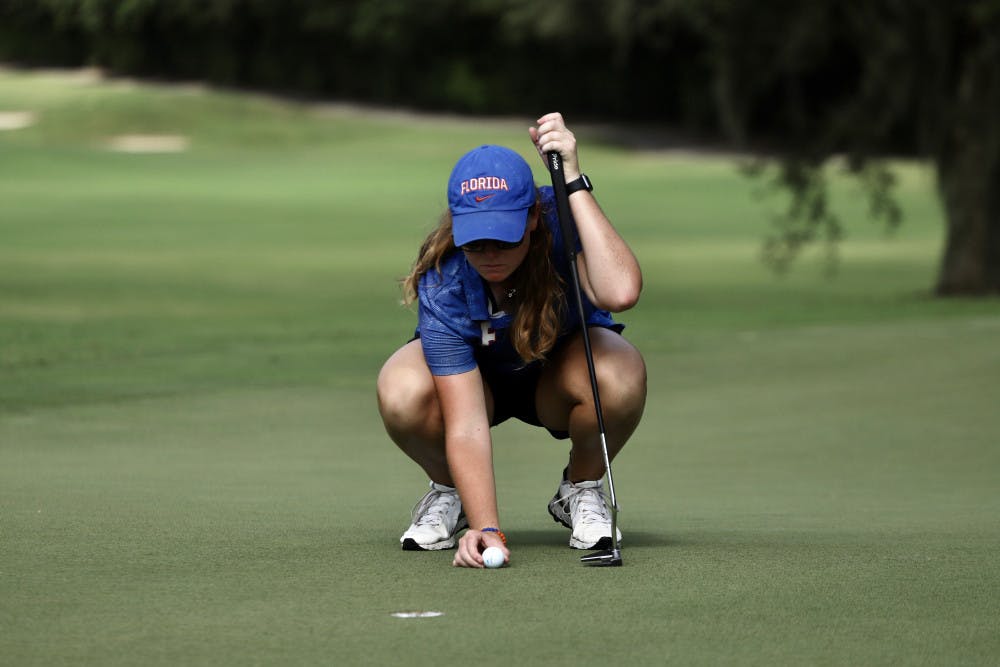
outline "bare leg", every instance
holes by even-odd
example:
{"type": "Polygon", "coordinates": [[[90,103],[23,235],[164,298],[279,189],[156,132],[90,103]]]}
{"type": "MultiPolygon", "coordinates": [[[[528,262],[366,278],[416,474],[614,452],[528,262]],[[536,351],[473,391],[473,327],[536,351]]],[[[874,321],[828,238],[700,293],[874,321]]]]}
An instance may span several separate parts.
{"type": "MultiPolygon", "coordinates": [[[[596,480],[602,477],[605,469],[582,335],[577,335],[552,360],[539,382],[536,399],[539,418],[549,429],[569,431],[572,444],[568,474],[570,481],[596,480]]],[[[589,329],[603,414],[609,458],[613,459],[637,427],[644,409],[646,394],[646,368],[640,352],[619,334],[599,327],[589,329]]]]}
{"type": "Polygon", "coordinates": [[[449,486],[453,484],[445,454],[444,425],[432,377],[424,359],[419,339],[410,342],[398,350],[386,361],[379,374],[377,384],[378,406],[387,433],[397,446],[421,467],[432,481],[449,486]]]}
{"type": "MultiPolygon", "coordinates": [[[[454,486],[446,458],[444,424],[433,378],[423,356],[420,339],[408,343],[394,353],[381,368],[377,383],[378,406],[387,433],[400,449],[421,467],[432,481],[449,486],[454,486]]],[[[488,387],[484,387],[486,394],[488,412],[492,417],[493,403],[488,387]]]]}

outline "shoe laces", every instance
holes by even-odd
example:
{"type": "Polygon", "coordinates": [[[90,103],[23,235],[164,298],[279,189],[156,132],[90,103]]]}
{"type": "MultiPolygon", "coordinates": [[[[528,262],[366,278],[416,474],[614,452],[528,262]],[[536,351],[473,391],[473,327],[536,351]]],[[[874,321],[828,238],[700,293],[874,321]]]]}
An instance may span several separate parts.
{"type": "Polygon", "coordinates": [[[416,526],[429,525],[436,525],[444,523],[445,518],[459,499],[457,493],[432,490],[425,495],[414,507],[411,513],[414,522],[416,526]]]}
{"type": "Polygon", "coordinates": [[[572,485],[570,490],[561,500],[569,502],[574,519],[584,524],[605,524],[611,522],[602,486],[580,488],[572,485]]]}

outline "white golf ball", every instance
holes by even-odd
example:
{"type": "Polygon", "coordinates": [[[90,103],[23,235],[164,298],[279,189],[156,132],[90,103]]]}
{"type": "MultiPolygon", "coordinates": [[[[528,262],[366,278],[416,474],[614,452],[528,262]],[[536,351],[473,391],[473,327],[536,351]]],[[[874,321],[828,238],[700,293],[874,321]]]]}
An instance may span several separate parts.
{"type": "Polygon", "coordinates": [[[498,568],[503,566],[505,560],[503,551],[497,547],[489,547],[482,552],[483,561],[486,568],[498,568]]]}

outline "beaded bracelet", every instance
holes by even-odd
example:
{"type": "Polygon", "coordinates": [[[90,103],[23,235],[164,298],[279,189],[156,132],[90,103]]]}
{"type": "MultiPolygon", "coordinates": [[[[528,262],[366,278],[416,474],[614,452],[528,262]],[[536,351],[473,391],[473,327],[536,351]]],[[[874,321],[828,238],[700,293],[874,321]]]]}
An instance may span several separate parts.
{"type": "Polygon", "coordinates": [[[507,539],[504,533],[497,528],[492,527],[481,528],[481,532],[491,532],[495,533],[499,536],[505,546],[507,543],[507,539]]]}

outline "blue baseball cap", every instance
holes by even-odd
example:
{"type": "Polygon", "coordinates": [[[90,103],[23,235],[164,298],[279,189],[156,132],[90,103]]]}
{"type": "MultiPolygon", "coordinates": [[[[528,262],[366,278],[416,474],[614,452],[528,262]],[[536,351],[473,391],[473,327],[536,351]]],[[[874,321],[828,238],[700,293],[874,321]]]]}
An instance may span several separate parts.
{"type": "Polygon", "coordinates": [[[448,185],[448,199],[452,220],[454,245],[460,246],[470,242],[484,239],[511,242],[519,241],[525,234],[528,210],[535,202],[536,196],[532,172],[527,162],[513,150],[495,145],[483,145],[467,153],[458,160],[451,174],[448,185]]]}

